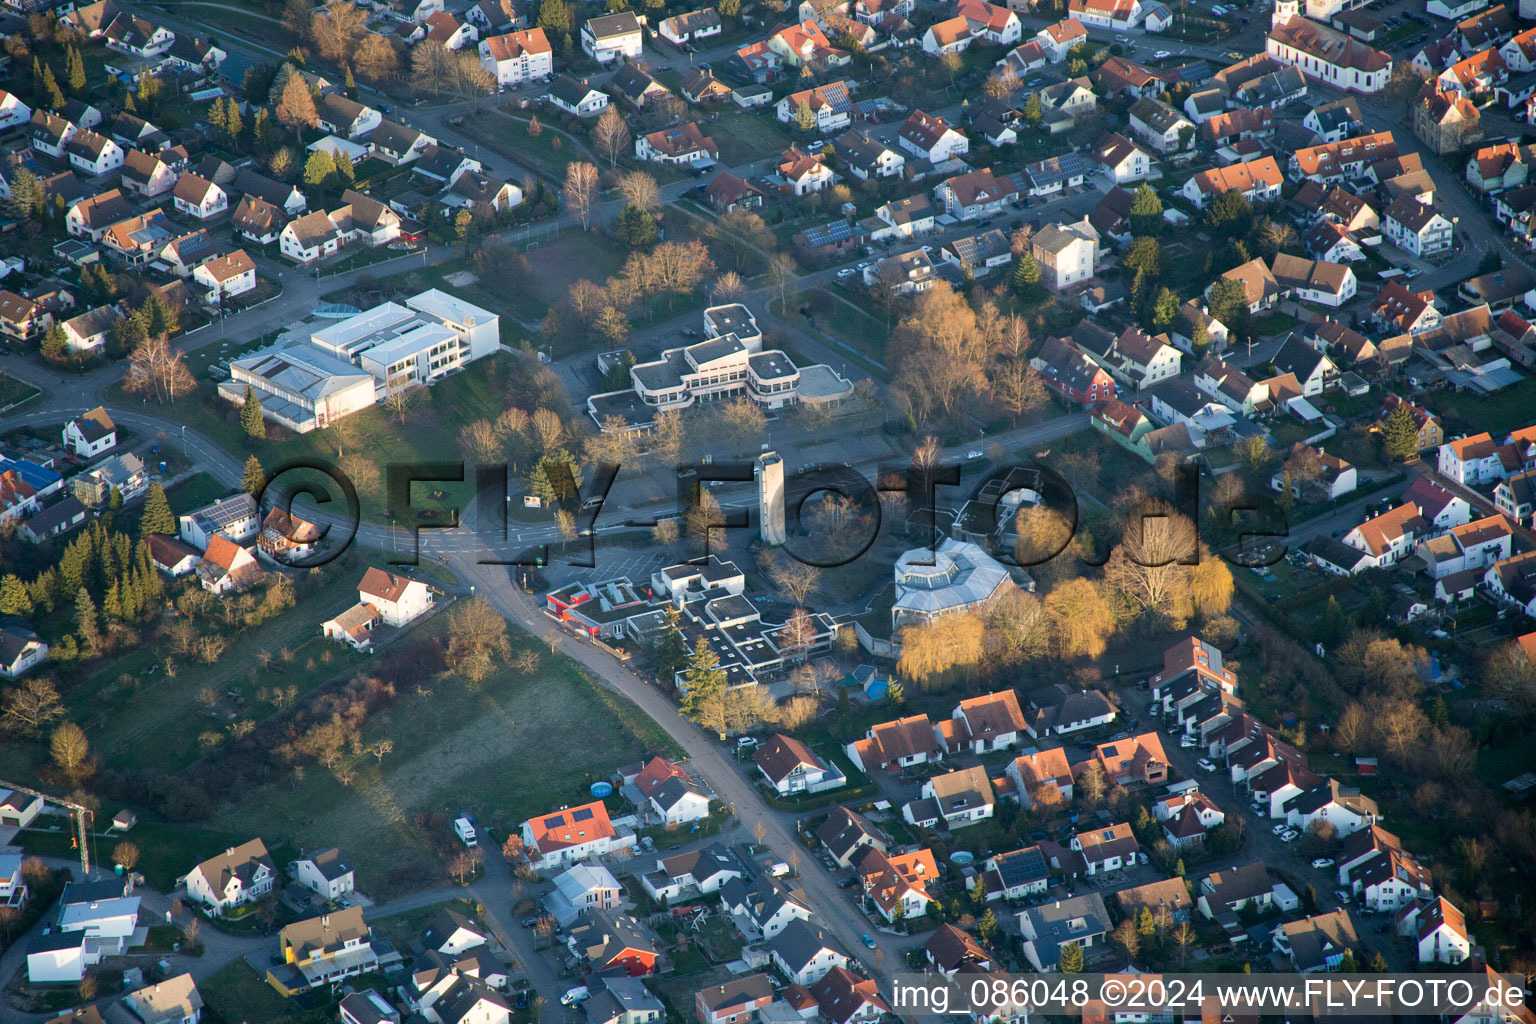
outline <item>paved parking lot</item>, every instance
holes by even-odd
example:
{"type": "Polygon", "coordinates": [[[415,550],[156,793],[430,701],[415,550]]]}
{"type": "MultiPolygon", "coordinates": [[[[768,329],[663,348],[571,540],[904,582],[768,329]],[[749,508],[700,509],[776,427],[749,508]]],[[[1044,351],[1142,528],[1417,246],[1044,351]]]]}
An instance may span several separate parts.
{"type": "Polygon", "coordinates": [[[595,567],[589,568],[571,567],[567,574],[571,580],[585,583],[611,580],[622,576],[637,584],[647,583],[651,575],[669,561],[664,552],[640,550],[614,545],[603,545],[600,539],[596,550],[595,567]]]}

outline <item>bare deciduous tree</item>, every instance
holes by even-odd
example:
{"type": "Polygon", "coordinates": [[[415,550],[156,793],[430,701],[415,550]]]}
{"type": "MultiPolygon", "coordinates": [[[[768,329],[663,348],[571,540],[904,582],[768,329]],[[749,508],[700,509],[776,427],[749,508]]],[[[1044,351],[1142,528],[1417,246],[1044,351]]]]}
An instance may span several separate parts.
{"type": "Polygon", "coordinates": [[[579,220],[584,231],[589,229],[592,206],[598,192],[599,171],[593,164],[577,161],[567,166],[563,189],[566,206],[569,212],[579,220]]]}
{"type": "Polygon", "coordinates": [[[598,154],[609,159],[611,168],[616,166],[617,159],[628,150],[631,140],[630,130],[616,107],[608,106],[599,117],[594,127],[593,134],[594,148],[598,154]]]}
{"type": "Polygon", "coordinates": [[[133,393],[151,397],[161,403],[169,403],[189,393],[195,386],[195,379],[186,367],[181,353],[172,349],[166,337],[153,337],[142,342],[131,355],[124,376],[124,388],[133,393]]]}
{"type": "Polygon", "coordinates": [[[643,171],[635,170],[626,173],[618,178],[617,187],[627,204],[648,212],[657,209],[660,205],[659,187],[655,177],[643,171]]]}

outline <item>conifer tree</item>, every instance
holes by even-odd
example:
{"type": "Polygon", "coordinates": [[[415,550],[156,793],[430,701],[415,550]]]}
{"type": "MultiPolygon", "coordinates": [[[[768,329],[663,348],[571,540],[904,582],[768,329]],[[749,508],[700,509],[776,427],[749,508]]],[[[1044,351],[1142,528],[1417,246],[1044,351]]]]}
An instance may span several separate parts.
{"type": "Polygon", "coordinates": [[[261,491],[265,484],[266,480],[263,468],[255,455],[251,455],[245,462],[242,477],[242,489],[255,496],[261,491]]]}
{"type": "Polygon", "coordinates": [[[33,612],[33,603],[27,587],[19,577],[13,574],[6,574],[0,581],[0,615],[14,615],[27,616],[33,612]]]}
{"type": "Polygon", "coordinates": [[[99,648],[100,634],[96,606],[87,590],[82,586],[76,593],[75,604],[75,614],[76,624],[82,647],[89,653],[93,653],[99,648]]]}
{"type": "Polygon", "coordinates": [[[49,108],[56,112],[61,111],[66,103],[64,95],[49,65],[43,64],[42,89],[46,97],[49,108]]]}
{"type": "Polygon", "coordinates": [[[244,130],[243,119],[238,104],[232,96],[228,101],[226,119],[226,132],[229,143],[233,146],[238,145],[244,130]]]}
{"type": "Polygon", "coordinates": [[[71,92],[77,94],[81,93],[85,89],[87,82],[83,59],[78,48],[71,45],[67,52],[66,75],[67,83],[71,92]]]}
{"type": "Polygon", "coordinates": [[[140,522],[140,537],[147,537],[152,534],[170,535],[176,533],[176,522],[162,486],[158,481],[151,484],[146,499],[140,522]]]}
{"type": "Polygon", "coordinates": [[[265,426],[261,403],[251,388],[247,383],[244,395],[244,399],[240,412],[240,420],[242,428],[250,439],[257,440],[265,439],[265,426]]]}

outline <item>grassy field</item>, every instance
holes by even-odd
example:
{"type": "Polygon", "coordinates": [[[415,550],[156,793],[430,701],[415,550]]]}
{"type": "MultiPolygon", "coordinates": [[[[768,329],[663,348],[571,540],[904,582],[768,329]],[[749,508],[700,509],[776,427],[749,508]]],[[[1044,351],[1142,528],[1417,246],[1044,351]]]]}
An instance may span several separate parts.
{"type": "MultiPolygon", "coordinates": [[[[364,452],[379,471],[379,480],[356,480],[362,517],[377,522],[387,521],[385,466],[456,460],[461,456],[457,438],[463,426],[478,419],[494,419],[506,407],[493,382],[508,356],[491,356],[423,391],[402,425],[378,405],[341,420],[340,439],[333,428],[299,435],[269,425],[269,437],[253,442],[239,425],[238,408],[218,397],[211,382],[201,381],[194,399],[156,408],[155,414],[190,425],[230,452],[255,454],[268,472],[297,458],[315,458],[334,465],[339,454],[364,452]]],[[[472,472],[467,470],[464,483],[415,484],[411,493],[417,510],[438,503],[467,511],[473,492],[472,472]],[[440,489],[447,495],[443,502],[427,502],[427,491],[440,489]]],[[[112,399],[124,400],[114,385],[112,399]]]]}
{"type": "MultiPolygon", "coordinates": [[[[113,849],[119,842],[129,841],[139,848],[141,856],[135,869],[143,874],[151,886],[162,891],[173,890],[177,878],[185,875],[195,865],[229,847],[248,841],[252,836],[247,832],[224,832],[183,824],[174,825],[143,821],[128,832],[111,836],[95,835],[90,836],[90,853],[93,864],[111,865],[113,849]]],[[[68,831],[62,828],[57,831],[28,830],[19,834],[18,842],[30,853],[68,858],[79,856],[68,831]]],[[[103,807],[103,820],[97,822],[97,829],[106,825],[112,811],[103,807]]]]}
{"type": "Polygon", "coordinates": [[[243,959],[237,959],[213,975],[197,984],[205,1002],[203,1020],[215,1024],[270,1024],[288,1014],[293,1007],[267,983],[266,979],[243,959]]]}
{"type": "Polygon", "coordinates": [[[432,838],[415,825],[416,814],[472,809],[486,826],[504,830],[549,807],[586,800],[588,785],[647,752],[668,753],[673,747],[658,727],[630,704],[595,686],[568,660],[545,653],[535,678],[524,678],[509,666],[477,685],[449,675],[413,692],[401,694],[394,706],[370,719],[364,734],[365,743],[388,735],[395,748],[380,761],[366,754],[354,755],[348,765],[356,774],[349,787],[316,765],[301,778],[250,788],[239,804],[220,809],[210,825],[236,831],[258,814],[265,833],[306,847],[341,842],[356,862],[360,888],[375,894],[401,872],[438,872],[432,838]],[[580,743],[560,745],[557,756],[529,756],[533,750],[555,751],[549,737],[579,737],[580,743]]]}
{"type": "Polygon", "coordinates": [[[38,396],[41,392],[27,384],[4,374],[0,374],[0,410],[10,409],[14,406],[18,406],[38,396]]]}
{"type": "Polygon", "coordinates": [[[724,113],[716,120],[706,121],[700,125],[701,130],[718,144],[721,161],[728,166],[736,166],[769,156],[773,156],[793,143],[790,132],[776,121],[761,113],[724,113]]]}
{"type": "Polygon", "coordinates": [[[1486,431],[1500,436],[1514,429],[1531,424],[1536,417],[1536,378],[1527,377],[1521,381],[1492,395],[1482,395],[1474,392],[1442,393],[1434,395],[1430,403],[1435,411],[1446,416],[1446,435],[1465,431],[1486,431]]]}

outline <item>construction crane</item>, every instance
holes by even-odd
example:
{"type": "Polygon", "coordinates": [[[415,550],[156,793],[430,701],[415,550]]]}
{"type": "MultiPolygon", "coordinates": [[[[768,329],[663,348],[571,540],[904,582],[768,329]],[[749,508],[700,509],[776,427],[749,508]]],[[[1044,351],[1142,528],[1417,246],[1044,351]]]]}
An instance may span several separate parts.
{"type": "Polygon", "coordinates": [[[71,801],[53,796],[23,785],[0,779],[0,787],[23,793],[66,808],[71,812],[73,818],[74,832],[71,843],[78,849],[82,871],[82,880],[88,879],[90,871],[90,856],[88,842],[87,817],[93,820],[94,815],[91,809],[71,801]]]}

